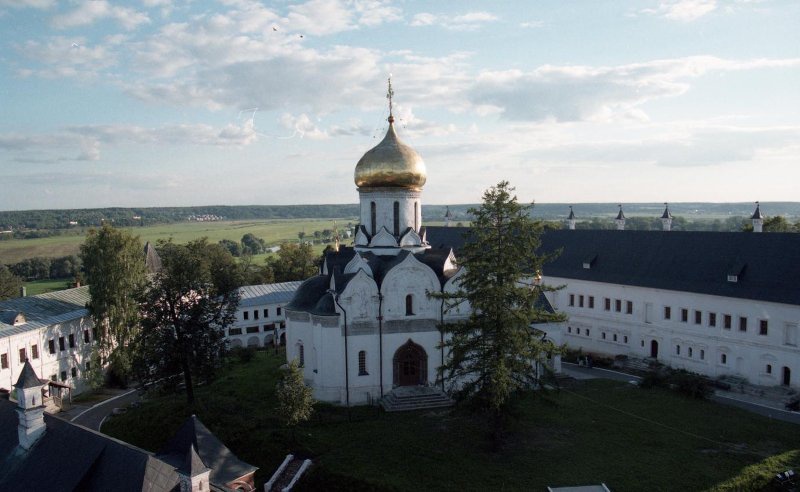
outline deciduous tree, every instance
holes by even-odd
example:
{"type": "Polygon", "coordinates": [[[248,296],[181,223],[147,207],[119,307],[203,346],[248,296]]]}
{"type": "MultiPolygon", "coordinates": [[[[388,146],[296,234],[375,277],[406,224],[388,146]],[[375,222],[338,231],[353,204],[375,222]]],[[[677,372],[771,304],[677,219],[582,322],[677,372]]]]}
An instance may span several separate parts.
{"type": "Polygon", "coordinates": [[[267,264],[273,272],[275,282],[282,282],[300,280],[304,280],[317,273],[318,269],[317,262],[317,258],[310,244],[303,244],[283,243],[276,256],[272,257],[267,260],[267,264]]]}
{"type": "Polygon", "coordinates": [[[162,241],[157,248],[162,260],[162,270],[153,276],[149,287],[143,295],[141,306],[142,328],[135,342],[135,371],[141,383],[160,381],[167,384],[175,381],[175,374],[181,375],[185,386],[188,404],[194,404],[193,386],[195,379],[209,381],[220,365],[226,346],[224,338],[225,329],[234,321],[239,299],[240,271],[229,251],[217,244],[210,244],[205,238],[182,245],[162,241]]]}
{"type": "Polygon", "coordinates": [[[459,264],[465,268],[456,293],[440,295],[449,303],[468,301],[473,311],[465,322],[443,325],[445,349],[450,355],[440,372],[459,399],[471,401],[492,414],[495,430],[499,431],[513,397],[522,391],[537,386],[540,369],[553,347],[532,334],[531,323],[560,319],[558,315],[543,310],[539,301],[544,287],[535,285],[532,279],[551,256],[536,254],[544,224],[529,217],[530,206],[519,205],[508,182],[501,182],[484,193],[482,207],[469,211],[473,218],[471,228],[464,246],[458,257],[459,264]]]}
{"type": "Polygon", "coordinates": [[[278,403],[276,410],[279,418],[285,425],[291,429],[293,442],[295,439],[295,429],[298,424],[309,419],[313,411],[314,400],[312,394],[312,390],[304,384],[302,371],[298,365],[297,360],[292,360],[289,364],[283,376],[282,380],[278,383],[276,392],[278,403]]]}
{"type": "Polygon", "coordinates": [[[80,248],[80,257],[89,286],[90,300],[87,306],[95,326],[98,339],[96,349],[100,351],[101,358],[110,362],[114,371],[124,379],[130,370],[130,354],[129,345],[139,327],[139,311],[138,298],[146,282],[146,272],[143,248],[139,238],[122,229],[116,229],[106,224],[99,229],[90,230],[84,243],[80,248]]]}
{"type": "Polygon", "coordinates": [[[0,264],[0,300],[15,298],[20,296],[20,292],[23,285],[22,279],[16,276],[4,265],[0,264]]]}

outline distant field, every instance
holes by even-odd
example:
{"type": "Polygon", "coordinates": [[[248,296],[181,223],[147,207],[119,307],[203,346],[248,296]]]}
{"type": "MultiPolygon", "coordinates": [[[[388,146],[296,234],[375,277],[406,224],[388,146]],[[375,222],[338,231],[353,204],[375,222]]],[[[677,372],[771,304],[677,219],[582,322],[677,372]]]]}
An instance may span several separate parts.
{"type": "MultiPolygon", "coordinates": [[[[173,242],[182,243],[205,236],[213,243],[223,239],[239,241],[244,234],[251,233],[263,239],[270,245],[290,240],[296,241],[301,230],[310,235],[317,230],[332,229],[333,221],[337,220],[337,226],[344,226],[349,222],[356,223],[356,218],[340,218],[338,219],[303,219],[202,222],[186,222],[143,227],[126,228],[141,238],[143,243],[147,241],[154,242],[160,239],[166,240],[172,238],[173,242]]],[[[46,238],[0,241],[0,263],[10,264],[34,257],[55,257],[78,254],[80,245],[84,242],[84,236],[58,236],[46,238]]]]}
{"type": "Polygon", "coordinates": [[[43,280],[28,282],[25,283],[26,291],[27,296],[35,295],[62,290],[72,287],[72,283],[71,279],[59,279],[51,280],[43,280]]]}

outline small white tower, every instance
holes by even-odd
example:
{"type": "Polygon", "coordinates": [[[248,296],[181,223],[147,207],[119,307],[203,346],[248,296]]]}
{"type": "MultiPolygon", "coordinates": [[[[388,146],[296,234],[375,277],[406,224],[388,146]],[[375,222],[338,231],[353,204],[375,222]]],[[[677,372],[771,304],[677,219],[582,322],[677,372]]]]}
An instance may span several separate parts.
{"type": "Polygon", "coordinates": [[[619,203],[619,212],[615,220],[617,230],[624,230],[625,228],[625,223],[626,219],[623,212],[621,203],[620,205],[619,203]]]}
{"type": "Polygon", "coordinates": [[[753,226],[753,231],[759,233],[763,232],[763,227],[764,217],[760,210],[760,204],[757,200],[755,203],[757,205],[755,210],[751,218],[753,226]]]}
{"type": "Polygon", "coordinates": [[[446,213],[444,217],[445,221],[445,227],[450,227],[452,218],[452,214],[449,209],[449,205],[446,209],[446,213]]]}
{"type": "Polygon", "coordinates": [[[569,230],[575,230],[576,224],[576,217],[574,213],[573,208],[572,206],[569,206],[570,212],[567,219],[567,222],[569,230]]]}
{"type": "Polygon", "coordinates": [[[188,452],[184,464],[176,470],[180,478],[180,492],[206,492],[210,491],[210,476],[211,470],[203,462],[197,453],[193,443],[188,452]]]}
{"type": "Polygon", "coordinates": [[[17,412],[19,417],[18,433],[19,445],[26,450],[30,449],[44,433],[46,429],[43,414],[45,408],[42,402],[42,390],[44,383],[39,379],[29,361],[26,359],[21,373],[15,385],[16,395],[18,402],[17,412]]]}
{"type": "Polygon", "coordinates": [[[673,217],[670,212],[668,207],[668,203],[664,202],[665,208],[664,212],[661,217],[662,227],[662,231],[671,231],[671,226],[673,219],[673,217]]]}

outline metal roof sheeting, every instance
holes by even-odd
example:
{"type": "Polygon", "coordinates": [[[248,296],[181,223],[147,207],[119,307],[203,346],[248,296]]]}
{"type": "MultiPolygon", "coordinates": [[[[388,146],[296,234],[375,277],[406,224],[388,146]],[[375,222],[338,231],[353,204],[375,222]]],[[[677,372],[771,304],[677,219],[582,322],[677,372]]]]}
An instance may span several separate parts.
{"type": "Polygon", "coordinates": [[[0,321],[0,337],[10,336],[41,328],[82,318],[89,315],[86,305],[90,299],[88,286],[75,288],[43,294],[0,301],[0,312],[12,312],[21,313],[26,317],[26,322],[16,326],[0,321]]]}
{"type": "Polygon", "coordinates": [[[295,292],[301,284],[301,280],[289,282],[244,286],[240,288],[240,300],[239,307],[245,307],[268,304],[277,304],[290,302],[295,292]]]}

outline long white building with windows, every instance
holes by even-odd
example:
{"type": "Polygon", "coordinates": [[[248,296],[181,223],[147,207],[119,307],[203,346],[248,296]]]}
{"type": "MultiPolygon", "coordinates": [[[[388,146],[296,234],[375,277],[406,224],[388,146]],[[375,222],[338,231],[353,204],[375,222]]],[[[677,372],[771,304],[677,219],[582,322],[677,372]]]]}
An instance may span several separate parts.
{"type": "MultiPolygon", "coordinates": [[[[544,266],[543,282],[565,288],[548,294],[552,307],[568,315],[568,322],[548,326],[548,336],[574,349],[610,356],[622,355],[659,361],[667,365],[715,377],[727,375],[743,377],[755,384],[770,386],[781,385],[800,389],[800,285],[800,233],[699,232],[677,231],[627,231],[619,230],[553,230],[543,234],[541,252],[563,251],[555,261],[544,266]]],[[[459,240],[468,230],[461,228],[429,228],[427,236],[433,246],[439,241],[459,247],[459,240]]],[[[752,220],[761,220],[759,210],[752,220]]]]}
{"type": "Polygon", "coordinates": [[[89,298],[89,288],[85,286],[51,293],[0,301],[0,389],[11,390],[22,371],[26,358],[38,373],[51,381],[49,388],[52,397],[80,393],[86,389],[85,374],[89,368],[91,349],[94,338],[93,323],[85,306],[89,298]]]}
{"type": "Polygon", "coordinates": [[[285,307],[291,300],[295,292],[300,285],[300,281],[244,286],[240,288],[240,300],[236,316],[236,320],[227,330],[226,336],[230,347],[265,347],[277,341],[281,345],[285,344],[285,307]]]}

